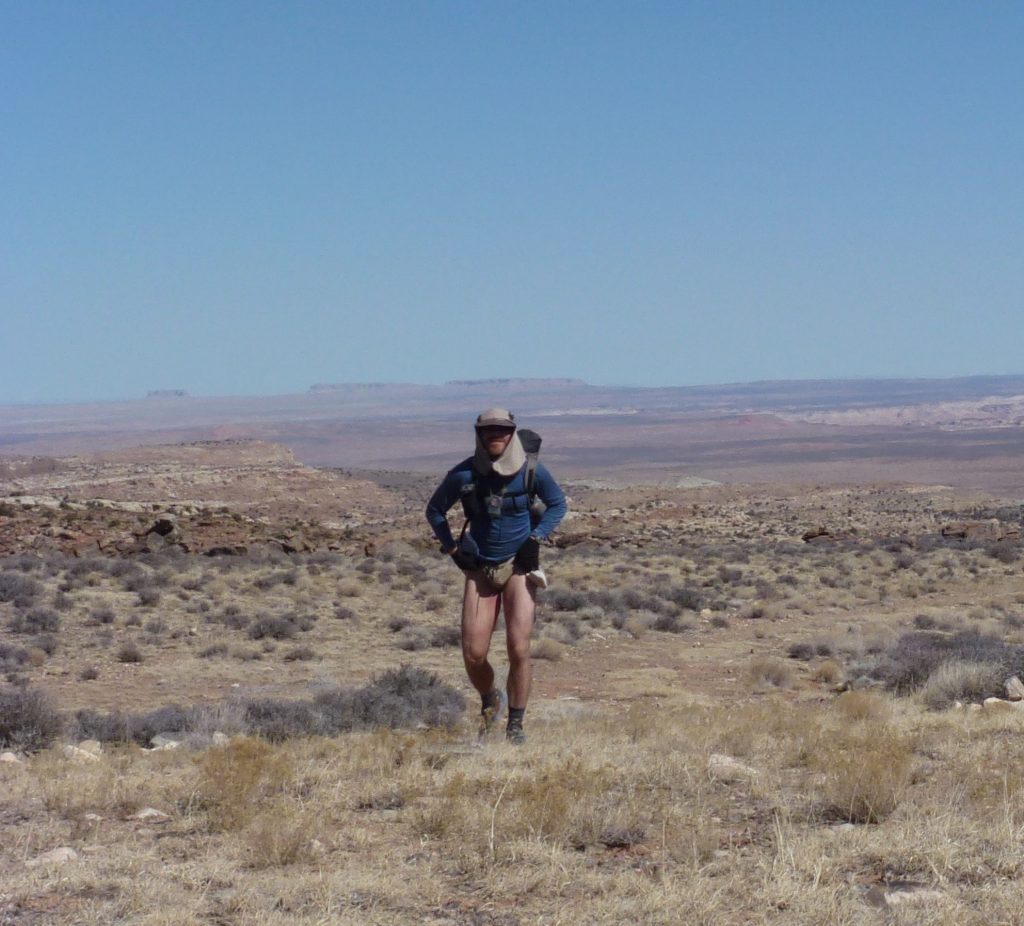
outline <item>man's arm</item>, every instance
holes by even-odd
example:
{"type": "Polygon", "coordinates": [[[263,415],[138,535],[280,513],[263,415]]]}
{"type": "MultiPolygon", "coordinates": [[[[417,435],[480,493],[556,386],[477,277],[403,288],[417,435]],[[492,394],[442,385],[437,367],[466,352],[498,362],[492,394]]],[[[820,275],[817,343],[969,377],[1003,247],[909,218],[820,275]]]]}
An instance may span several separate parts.
{"type": "Polygon", "coordinates": [[[451,553],[457,548],[447,518],[447,512],[460,497],[461,480],[454,471],[450,471],[429,500],[426,510],[426,517],[439,541],[444,552],[451,553]]]}
{"type": "Polygon", "coordinates": [[[545,505],[546,509],[538,524],[531,533],[531,537],[541,540],[546,539],[553,532],[564,517],[567,511],[567,504],[564,493],[543,464],[539,463],[535,476],[535,486],[537,495],[545,505]]]}

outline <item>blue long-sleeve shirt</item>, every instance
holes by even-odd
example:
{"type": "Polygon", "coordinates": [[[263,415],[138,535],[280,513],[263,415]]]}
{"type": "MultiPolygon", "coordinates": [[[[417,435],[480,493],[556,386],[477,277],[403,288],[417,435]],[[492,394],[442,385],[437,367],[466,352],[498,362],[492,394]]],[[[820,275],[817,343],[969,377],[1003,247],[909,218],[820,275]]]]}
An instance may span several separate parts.
{"type": "Polygon", "coordinates": [[[487,562],[498,563],[508,560],[531,535],[543,540],[553,532],[566,513],[567,506],[564,494],[544,465],[538,461],[534,482],[535,494],[547,507],[539,523],[531,529],[529,502],[525,489],[526,465],[515,476],[503,477],[493,473],[481,475],[475,471],[472,456],[460,463],[447,474],[427,505],[426,516],[436,536],[446,551],[456,546],[446,515],[449,509],[461,499],[463,487],[476,482],[480,512],[470,520],[469,532],[479,551],[480,558],[487,562]],[[491,518],[486,511],[487,495],[502,495],[501,518],[491,518]]]}

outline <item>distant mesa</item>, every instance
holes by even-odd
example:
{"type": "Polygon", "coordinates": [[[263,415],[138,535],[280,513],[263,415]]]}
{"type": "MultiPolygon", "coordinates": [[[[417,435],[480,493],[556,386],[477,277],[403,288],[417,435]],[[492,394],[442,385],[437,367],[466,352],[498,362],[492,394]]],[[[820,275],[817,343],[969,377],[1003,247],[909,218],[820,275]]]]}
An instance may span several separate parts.
{"type": "Polygon", "coordinates": [[[573,378],[493,378],[489,379],[477,379],[451,380],[446,382],[445,386],[468,387],[511,388],[547,388],[584,387],[588,384],[584,380],[573,378]]]}
{"type": "Polygon", "coordinates": [[[308,392],[312,394],[322,393],[345,392],[355,393],[364,392],[405,391],[417,390],[423,388],[415,384],[405,383],[318,383],[309,387],[308,392]]]}
{"type": "Polygon", "coordinates": [[[310,394],[330,393],[368,393],[428,391],[443,388],[476,388],[514,390],[537,390],[557,388],[579,388],[588,386],[585,381],[573,378],[488,378],[451,380],[444,383],[442,387],[404,383],[317,383],[308,388],[310,394]]]}
{"type": "Polygon", "coordinates": [[[171,398],[188,397],[188,391],[181,389],[157,389],[147,391],[147,398],[171,398]]]}

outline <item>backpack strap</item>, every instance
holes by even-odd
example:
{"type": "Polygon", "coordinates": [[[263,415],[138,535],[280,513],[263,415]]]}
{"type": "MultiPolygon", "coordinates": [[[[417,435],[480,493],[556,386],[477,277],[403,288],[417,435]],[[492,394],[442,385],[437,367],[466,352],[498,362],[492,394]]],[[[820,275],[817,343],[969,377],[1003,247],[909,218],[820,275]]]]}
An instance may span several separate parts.
{"type": "Polygon", "coordinates": [[[537,433],[529,429],[520,428],[517,433],[526,455],[526,470],[524,478],[524,485],[526,493],[531,504],[536,496],[535,479],[538,460],[542,439],[537,433]]]}

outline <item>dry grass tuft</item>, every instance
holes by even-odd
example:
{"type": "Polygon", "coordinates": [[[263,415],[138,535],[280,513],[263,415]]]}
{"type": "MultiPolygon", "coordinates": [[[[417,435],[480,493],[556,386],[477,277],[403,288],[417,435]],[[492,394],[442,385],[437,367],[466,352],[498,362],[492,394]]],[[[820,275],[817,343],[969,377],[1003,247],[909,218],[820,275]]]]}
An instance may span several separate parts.
{"type": "Polygon", "coordinates": [[[842,667],[835,659],[827,659],[815,667],[811,675],[812,679],[826,685],[834,686],[840,683],[846,675],[842,667]]]}
{"type": "Polygon", "coordinates": [[[833,711],[843,722],[850,723],[863,722],[884,723],[890,719],[892,711],[891,703],[885,698],[877,693],[865,690],[855,690],[842,693],[836,699],[833,705],[833,711]]]}
{"type": "Polygon", "coordinates": [[[783,661],[777,658],[765,656],[760,656],[752,659],[748,668],[748,675],[753,685],[760,687],[772,686],[779,688],[788,688],[794,680],[793,670],[783,661]]]}
{"type": "Polygon", "coordinates": [[[293,782],[294,770],[286,752],[275,749],[265,741],[249,738],[235,739],[226,746],[209,750],[198,760],[199,778],[197,785],[198,804],[205,813],[211,831],[234,831],[244,828],[256,818],[269,800],[278,797],[293,782]]]}
{"type": "Polygon", "coordinates": [[[532,643],[531,648],[531,656],[536,659],[551,661],[558,661],[562,659],[565,653],[568,648],[562,643],[550,637],[536,638],[532,643]]]}
{"type": "Polygon", "coordinates": [[[1000,666],[992,663],[951,660],[941,665],[930,674],[920,692],[923,703],[931,710],[941,710],[951,707],[957,700],[979,702],[1000,689],[1005,673],[1000,666]]]}
{"type": "Polygon", "coordinates": [[[890,815],[900,803],[911,782],[912,740],[885,724],[866,722],[856,728],[836,731],[822,743],[816,760],[824,772],[822,794],[826,812],[850,823],[879,823],[890,815]]]}

